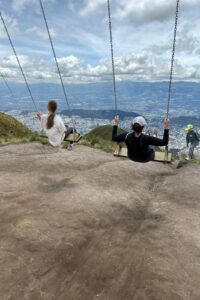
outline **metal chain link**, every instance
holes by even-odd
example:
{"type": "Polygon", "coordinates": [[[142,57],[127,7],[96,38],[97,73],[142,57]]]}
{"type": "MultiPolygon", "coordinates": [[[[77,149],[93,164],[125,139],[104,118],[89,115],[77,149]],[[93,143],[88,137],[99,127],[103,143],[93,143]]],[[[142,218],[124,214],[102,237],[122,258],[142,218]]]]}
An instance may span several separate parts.
{"type": "Polygon", "coordinates": [[[10,93],[10,94],[12,97],[13,99],[14,97],[13,93],[5,77],[1,71],[0,74],[0,75],[5,85],[10,93]]]}
{"type": "Polygon", "coordinates": [[[70,106],[67,95],[66,91],[62,77],[60,69],[56,55],[55,49],[53,43],[53,42],[50,31],[47,20],[43,5],[42,0],[39,0],[42,13],[45,23],[48,35],[52,50],[55,61],[57,68],[57,69],[61,84],[64,96],[67,106],[67,108],[70,114],[73,126],[73,132],[75,132],[75,122],[73,118],[72,112],[70,108],[70,106]]]}
{"type": "Polygon", "coordinates": [[[174,63],[176,47],[176,43],[177,29],[178,24],[179,10],[179,6],[180,0],[177,0],[176,9],[175,19],[174,32],[173,45],[172,49],[171,66],[170,70],[169,85],[168,93],[167,110],[167,115],[166,113],[167,119],[169,116],[170,105],[171,99],[172,83],[173,79],[174,63]]]}
{"type": "Polygon", "coordinates": [[[112,69],[113,85],[114,96],[115,106],[115,115],[119,114],[118,113],[117,97],[116,84],[115,66],[114,54],[113,45],[113,43],[112,28],[111,11],[110,4],[110,0],[107,0],[108,16],[109,27],[110,41],[111,56],[112,64],[112,69]]]}
{"type": "MultiPolygon", "coordinates": [[[[178,24],[179,10],[179,6],[180,0],[177,0],[175,16],[174,34],[173,43],[172,51],[171,64],[170,72],[169,83],[168,93],[167,108],[166,117],[169,118],[170,105],[171,99],[172,83],[173,79],[174,63],[176,47],[176,43],[177,29],[178,24]]],[[[167,163],[168,157],[168,144],[165,148],[165,160],[167,163]]]]}
{"type": "Polygon", "coordinates": [[[32,101],[34,106],[35,110],[38,111],[37,106],[34,99],[28,83],[26,76],[24,72],[21,64],[16,51],[10,35],[7,27],[3,17],[0,11],[0,17],[2,21],[3,25],[9,40],[10,44],[12,48],[18,64],[20,69],[25,82],[27,88],[32,101]]]}

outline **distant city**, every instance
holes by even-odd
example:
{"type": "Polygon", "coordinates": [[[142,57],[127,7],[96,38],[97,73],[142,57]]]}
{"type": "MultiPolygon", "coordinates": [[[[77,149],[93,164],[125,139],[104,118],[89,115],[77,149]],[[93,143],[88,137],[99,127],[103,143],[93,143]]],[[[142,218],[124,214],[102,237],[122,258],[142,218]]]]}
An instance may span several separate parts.
{"type": "MultiPolygon", "coordinates": [[[[149,127],[157,128],[160,136],[162,135],[162,125],[166,112],[168,84],[165,82],[152,83],[120,82],[117,86],[119,108],[119,115],[121,119],[120,125],[123,129],[130,130],[130,124],[132,119],[137,115],[143,115],[147,119],[149,127]]],[[[88,132],[97,126],[111,124],[115,113],[114,106],[111,83],[92,83],[94,84],[70,85],[66,85],[73,117],[75,120],[77,130],[84,134],[88,132]]],[[[197,131],[200,132],[200,84],[196,83],[177,82],[173,85],[170,115],[171,122],[170,129],[170,148],[177,149],[185,151],[185,128],[188,123],[193,123],[197,131]]],[[[0,110],[11,114],[34,131],[40,131],[40,123],[36,118],[32,103],[23,84],[10,84],[12,91],[12,96],[3,84],[0,84],[0,95],[1,101],[0,106],[0,110]]],[[[39,110],[46,111],[46,106],[48,99],[57,99],[59,106],[59,111],[66,123],[71,123],[70,113],[67,110],[66,102],[63,100],[62,91],[59,85],[51,84],[35,84],[30,86],[39,110]]],[[[200,155],[199,147],[196,152],[200,155]]]]}

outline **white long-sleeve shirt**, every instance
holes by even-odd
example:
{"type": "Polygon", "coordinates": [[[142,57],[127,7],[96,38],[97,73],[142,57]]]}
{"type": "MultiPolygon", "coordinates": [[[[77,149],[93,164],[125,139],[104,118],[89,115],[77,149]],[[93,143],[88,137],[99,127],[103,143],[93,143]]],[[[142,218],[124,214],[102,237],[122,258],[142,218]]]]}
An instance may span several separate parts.
{"type": "Polygon", "coordinates": [[[58,146],[60,146],[63,141],[65,137],[66,128],[62,119],[59,115],[55,115],[54,120],[54,124],[52,128],[48,129],[47,128],[47,123],[48,115],[45,114],[41,116],[41,124],[42,128],[47,136],[51,145],[55,147],[58,146]]]}

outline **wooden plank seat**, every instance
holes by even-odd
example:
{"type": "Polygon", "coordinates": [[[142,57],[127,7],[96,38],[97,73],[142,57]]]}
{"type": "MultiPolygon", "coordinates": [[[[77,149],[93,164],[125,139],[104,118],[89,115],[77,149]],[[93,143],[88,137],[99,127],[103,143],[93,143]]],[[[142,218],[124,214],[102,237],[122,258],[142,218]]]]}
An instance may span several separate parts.
{"type": "MultiPolygon", "coordinates": [[[[163,162],[165,162],[170,163],[172,160],[172,154],[168,152],[164,151],[155,151],[155,154],[154,161],[163,162]]],[[[128,156],[127,152],[127,148],[125,144],[118,144],[115,150],[114,155],[114,156],[127,158],[128,156]]]]}
{"type": "MultiPolygon", "coordinates": [[[[82,137],[79,133],[72,133],[68,135],[64,140],[64,141],[69,142],[78,143],[82,137]]],[[[42,134],[41,132],[40,137],[48,139],[46,138],[48,138],[43,132],[42,134]]]]}
{"type": "Polygon", "coordinates": [[[79,133],[70,133],[64,140],[68,142],[78,143],[82,137],[79,133]]]}

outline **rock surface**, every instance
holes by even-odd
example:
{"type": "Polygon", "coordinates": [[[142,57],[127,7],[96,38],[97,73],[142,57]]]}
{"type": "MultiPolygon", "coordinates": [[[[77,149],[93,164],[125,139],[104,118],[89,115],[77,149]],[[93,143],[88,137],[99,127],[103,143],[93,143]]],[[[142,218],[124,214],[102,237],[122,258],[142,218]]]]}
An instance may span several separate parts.
{"type": "Polygon", "coordinates": [[[186,166],[177,170],[170,166],[157,163],[140,164],[117,158],[103,152],[78,145],[73,152],[62,149],[56,149],[38,144],[27,144],[0,148],[0,255],[0,300],[11,300],[92,300],[96,299],[109,300],[200,300],[200,199],[199,195],[200,189],[200,166],[186,166]]]}

